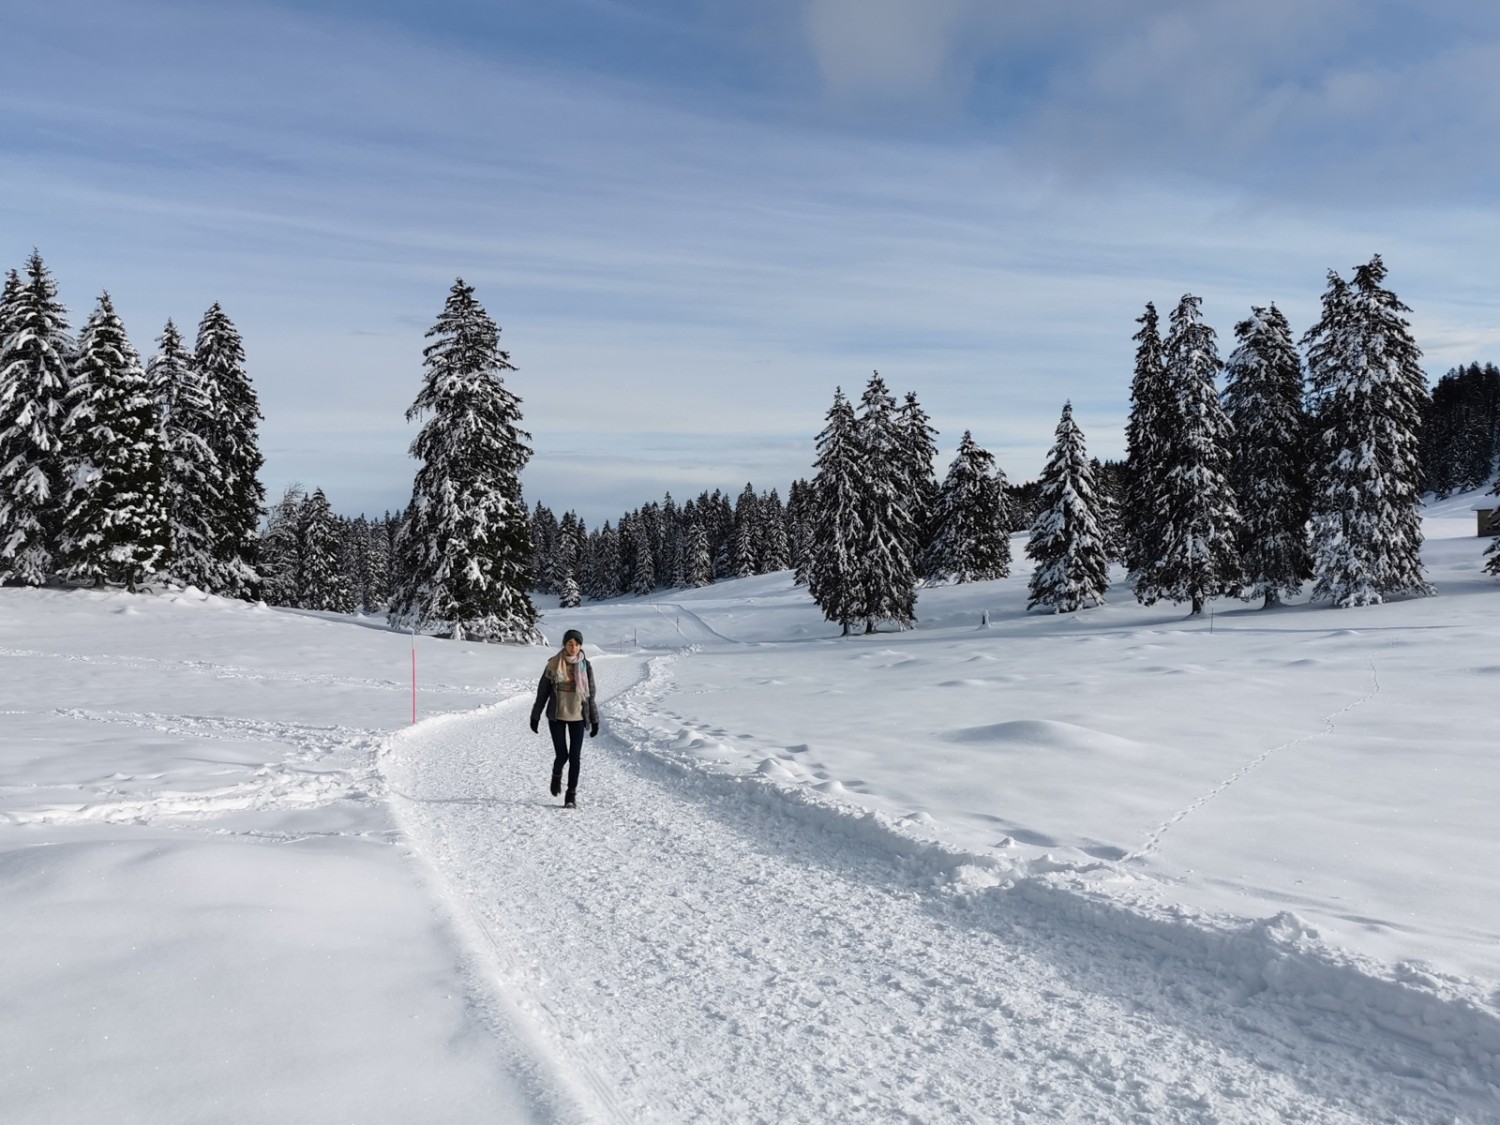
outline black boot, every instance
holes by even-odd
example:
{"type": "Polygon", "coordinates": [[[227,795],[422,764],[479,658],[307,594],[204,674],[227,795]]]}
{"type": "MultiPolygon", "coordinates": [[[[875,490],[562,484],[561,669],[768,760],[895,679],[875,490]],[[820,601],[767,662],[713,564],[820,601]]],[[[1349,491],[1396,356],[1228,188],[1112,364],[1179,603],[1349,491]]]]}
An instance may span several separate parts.
{"type": "Polygon", "coordinates": [[[554,773],[551,778],[550,785],[550,791],[551,795],[556,796],[561,792],[561,773],[554,773]]]}
{"type": "Polygon", "coordinates": [[[576,808],[575,791],[570,788],[566,793],[564,803],[564,808],[576,808]]]}

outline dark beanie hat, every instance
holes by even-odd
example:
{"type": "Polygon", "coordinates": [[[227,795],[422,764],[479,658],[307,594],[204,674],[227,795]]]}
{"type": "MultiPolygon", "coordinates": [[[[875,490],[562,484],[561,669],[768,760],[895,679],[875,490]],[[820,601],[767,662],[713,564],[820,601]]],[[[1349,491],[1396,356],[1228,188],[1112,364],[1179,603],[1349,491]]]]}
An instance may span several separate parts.
{"type": "Polygon", "coordinates": [[[577,641],[581,647],[583,643],[583,637],[580,631],[576,629],[569,629],[564,633],[563,640],[564,645],[569,639],[577,641]]]}

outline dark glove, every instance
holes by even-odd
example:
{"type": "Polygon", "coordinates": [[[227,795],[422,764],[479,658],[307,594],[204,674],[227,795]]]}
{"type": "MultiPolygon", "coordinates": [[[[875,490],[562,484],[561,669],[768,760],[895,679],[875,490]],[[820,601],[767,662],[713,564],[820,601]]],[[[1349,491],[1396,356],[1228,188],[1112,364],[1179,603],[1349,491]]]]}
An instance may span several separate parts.
{"type": "Polygon", "coordinates": [[[592,724],[589,731],[591,737],[597,737],[599,730],[599,726],[597,722],[592,724]]]}
{"type": "Polygon", "coordinates": [[[530,728],[533,733],[539,733],[539,719],[537,716],[533,715],[530,720],[530,728]]]}

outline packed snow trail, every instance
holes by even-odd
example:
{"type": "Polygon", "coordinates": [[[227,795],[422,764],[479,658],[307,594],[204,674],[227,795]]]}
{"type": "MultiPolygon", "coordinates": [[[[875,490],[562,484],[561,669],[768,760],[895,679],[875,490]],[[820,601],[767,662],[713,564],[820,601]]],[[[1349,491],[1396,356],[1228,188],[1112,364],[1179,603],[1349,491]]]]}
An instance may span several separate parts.
{"type": "Polygon", "coordinates": [[[383,762],[398,818],[493,981],[494,992],[546,1042],[589,1121],[630,1122],[1022,1121],[1135,1122],[1479,1122],[1500,1120],[1496,1089],[1462,1065],[1336,1012],[1301,1009],[1074,920],[1044,895],[971,899],[898,850],[790,810],[769,785],[702,776],[624,745],[661,690],[637,658],[597,659],[606,731],[585,745],[578,811],[566,811],[546,792],[551,743],[525,726],[530,697],[420,725],[393,739],[383,762]]]}

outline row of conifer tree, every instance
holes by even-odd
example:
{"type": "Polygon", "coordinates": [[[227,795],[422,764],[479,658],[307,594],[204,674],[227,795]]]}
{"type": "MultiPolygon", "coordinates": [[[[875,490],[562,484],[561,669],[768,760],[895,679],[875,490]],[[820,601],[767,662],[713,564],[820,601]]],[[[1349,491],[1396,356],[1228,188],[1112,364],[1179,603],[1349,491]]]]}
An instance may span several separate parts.
{"type": "MultiPolygon", "coordinates": [[[[1031,581],[1032,606],[1065,611],[1097,603],[1107,588],[1107,561],[1125,561],[1121,516],[1127,490],[1127,463],[1090,460],[1071,408],[1066,406],[1042,480],[1014,485],[967,431],[941,484],[927,476],[917,486],[937,500],[919,519],[922,540],[912,549],[921,582],[971,582],[1010,572],[1010,532],[1033,531],[1026,550],[1039,564],[1031,581]],[[1076,549],[1072,538],[1092,520],[1092,532],[1107,546],[1103,553],[1076,549]]],[[[776,489],[758,491],[748,482],[733,501],[718,488],[678,504],[670,493],[591,530],[572,510],[560,518],[538,500],[531,512],[531,590],[557,596],[561,606],[670,588],[696,588],[719,580],[793,568],[805,584],[814,554],[813,485],[795,479],[783,505],[776,489]]],[[[270,513],[259,553],[264,595],[269,603],[329,610],[383,609],[389,599],[398,516],[346,519],[335,515],[322,491],[293,486],[270,513]]],[[[1450,372],[1438,382],[1421,425],[1424,481],[1440,495],[1489,483],[1500,430],[1500,368],[1476,363],[1450,372]]],[[[1273,310],[1258,309],[1235,329],[1238,345],[1226,365],[1226,410],[1246,435],[1235,454],[1249,456],[1260,399],[1255,368],[1268,350],[1287,355],[1287,330],[1273,310]]],[[[1141,320],[1146,372],[1161,343],[1153,308],[1141,320]]],[[[914,395],[908,395],[899,415],[911,433],[932,435],[914,395]]],[[[913,464],[930,457],[928,450],[916,449],[913,464]]],[[[1241,547],[1256,562],[1252,543],[1241,547]]]]}
{"type": "MultiPolygon", "coordinates": [[[[1431,592],[1421,569],[1420,491],[1479,487],[1492,476],[1500,428],[1500,371],[1475,365],[1448,373],[1430,396],[1404,305],[1385,284],[1386,268],[1378,255],[1346,279],[1330,271],[1319,321],[1298,342],[1277,306],[1256,307],[1235,328],[1235,348],[1224,362],[1196,295],[1182,296],[1163,335],[1154,304],[1140,316],[1125,463],[1105,466],[1087,456],[1082,432],[1065,404],[1043,475],[1026,499],[1027,555],[1034,561],[1029,607],[1065,612],[1103,603],[1111,560],[1125,563],[1137,600],[1187,603],[1196,614],[1211,597],[1234,596],[1274,605],[1312,585],[1312,596],[1342,607],[1431,592]]],[[[774,491],[758,496],[748,485],[733,508],[717,491],[682,506],[651,504],[592,534],[569,512],[560,525],[539,505],[533,525],[534,560],[544,584],[571,605],[583,596],[608,597],[793,566],[828,619],[844,626],[912,625],[921,583],[1001,578],[1010,572],[1009,537],[1022,507],[993,458],[966,433],[941,485],[933,476],[934,432],[914,393],[898,404],[877,372],[856,407],[839,390],[817,441],[816,477],[794,483],[784,510],[774,491]]]]}
{"type": "Polygon", "coordinates": [[[252,597],[256,588],[254,559],[263,504],[257,436],[260,411],[245,368],[243,343],[234,325],[217,303],[202,316],[191,349],[171,320],[166,323],[151,361],[143,363],[106,291],[75,337],[49,269],[35,250],[21,270],[8,270],[0,296],[0,584],[39,586],[56,576],[76,583],[113,584],[133,590],[149,580],[165,579],[234,597],[252,597]]]}
{"type": "Polygon", "coordinates": [[[419,463],[410,504],[399,518],[343,520],[322,493],[293,488],[265,514],[255,433],[260,416],[237,331],[217,304],[204,315],[192,351],[169,321],[150,362],[140,362],[106,293],[75,340],[43,260],[34,252],[23,271],[9,271],[0,303],[0,582],[39,585],[51,576],[134,587],[159,576],[232,596],[338,611],[388,606],[393,622],[483,639],[535,639],[536,612],[527,590],[554,592],[564,604],[791,568],[829,618],[843,626],[912,625],[920,583],[990,580],[1010,573],[1010,532],[1029,528],[1030,607],[1066,612],[1103,602],[1111,560],[1125,562],[1138,600],[1188,602],[1196,613],[1210,596],[1260,597],[1270,605],[1312,583],[1314,595],[1343,606],[1428,591],[1420,566],[1419,488],[1471,488],[1489,477],[1500,436],[1500,370],[1473,365],[1450,372],[1429,397],[1403,305],[1387,287],[1378,256],[1346,280],[1330,272],[1320,320],[1297,342],[1276,306],[1252,309],[1225,364],[1196,297],[1184,295],[1162,335],[1154,305],[1141,316],[1124,464],[1089,460],[1081,431],[1065,405],[1041,480],[1016,488],[967,431],[941,483],[933,476],[936,432],[913,392],[899,404],[876,372],[856,406],[838,390],[817,441],[814,479],[793,481],[787,498],[747,485],[734,502],[718,490],[677,505],[669,495],[589,532],[575,513],[525,508],[518,478],[531,453],[496,326],[463,281],[456,282],[424,349],[424,382],[407,418],[426,418],[411,451],[419,463]]]}

